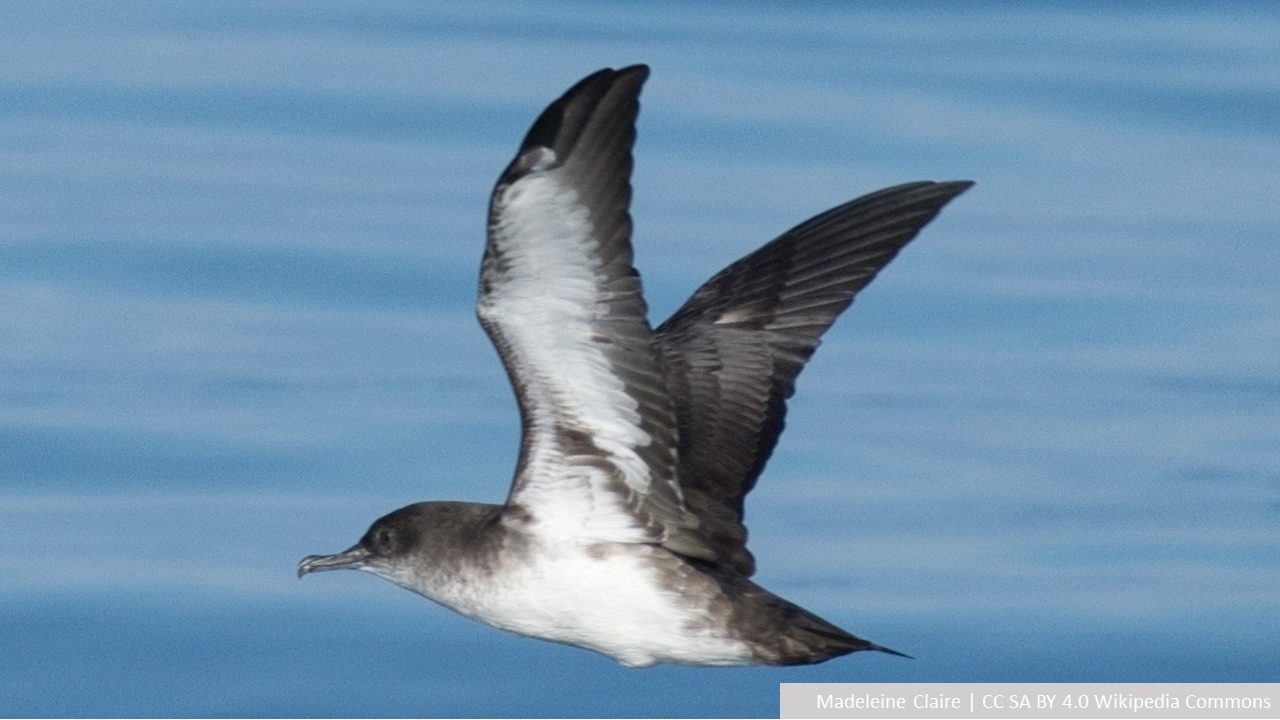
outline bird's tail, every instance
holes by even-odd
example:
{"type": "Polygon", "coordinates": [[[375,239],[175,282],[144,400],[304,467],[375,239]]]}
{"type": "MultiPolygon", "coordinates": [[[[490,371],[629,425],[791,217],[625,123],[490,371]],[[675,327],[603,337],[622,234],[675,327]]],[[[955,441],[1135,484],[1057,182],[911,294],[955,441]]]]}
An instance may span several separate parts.
{"type": "Polygon", "coordinates": [[[913,659],[910,655],[855,636],[811,614],[806,612],[816,622],[812,625],[802,625],[800,631],[811,638],[810,642],[815,650],[830,653],[824,660],[860,651],[876,651],[904,658],[913,659]]]}
{"type": "Polygon", "coordinates": [[[780,634],[773,653],[763,653],[770,665],[793,665],[818,663],[855,652],[866,651],[875,651],[910,659],[912,656],[858,637],[847,632],[806,610],[786,601],[782,601],[788,607],[780,608],[784,617],[786,630],[780,634]]]}

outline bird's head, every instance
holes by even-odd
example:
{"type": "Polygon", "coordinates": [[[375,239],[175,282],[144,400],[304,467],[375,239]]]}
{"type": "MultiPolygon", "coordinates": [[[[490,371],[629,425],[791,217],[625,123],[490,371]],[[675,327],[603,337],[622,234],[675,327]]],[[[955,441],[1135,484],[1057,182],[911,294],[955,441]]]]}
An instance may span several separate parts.
{"type": "Polygon", "coordinates": [[[423,512],[431,503],[420,503],[402,508],[375,521],[356,545],[344,551],[329,555],[311,555],[304,558],[297,567],[298,578],[313,572],[343,569],[363,570],[386,577],[392,574],[397,566],[415,553],[419,546],[425,521],[430,514],[423,512]]]}
{"type": "MultiPolygon", "coordinates": [[[[459,550],[492,548],[493,530],[501,510],[501,506],[453,502],[423,502],[404,507],[376,520],[356,545],[344,551],[330,555],[312,555],[302,559],[297,568],[298,578],[310,573],[341,569],[363,570],[415,591],[429,595],[435,574],[456,570],[459,550]]],[[[487,553],[481,552],[472,559],[482,559],[487,553]]]]}

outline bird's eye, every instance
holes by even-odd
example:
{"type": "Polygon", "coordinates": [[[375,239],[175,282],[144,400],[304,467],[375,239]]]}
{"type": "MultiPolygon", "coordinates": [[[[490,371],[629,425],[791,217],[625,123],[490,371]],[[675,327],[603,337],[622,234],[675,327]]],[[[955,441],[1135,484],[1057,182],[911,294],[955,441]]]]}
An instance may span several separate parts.
{"type": "Polygon", "coordinates": [[[395,533],[391,530],[387,528],[381,528],[376,531],[374,537],[375,549],[380,552],[384,552],[389,550],[395,542],[396,538],[395,533]]]}

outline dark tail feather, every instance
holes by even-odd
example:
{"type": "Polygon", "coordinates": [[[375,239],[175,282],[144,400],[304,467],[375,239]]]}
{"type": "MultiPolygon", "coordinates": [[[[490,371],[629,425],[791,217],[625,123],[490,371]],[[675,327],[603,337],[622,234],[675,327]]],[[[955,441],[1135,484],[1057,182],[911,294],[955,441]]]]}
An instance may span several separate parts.
{"type": "Polygon", "coordinates": [[[800,663],[822,662],[826,660],[860,651],[874,651],[909,659],[915,658],[907,654],[852,635],[814,616],[813,617],[822,625],[817,627],[806,627],[802,629],[819,641],[810,647],[820,656],[827,655],[819,660],[800,661],[800,663]]]}
{"type": "Polygon", "coordinates": [[[912,656],[874,643],[869,643],[869,647],[867,649],[873,650],[892,655],[909,659],[916,659],[912,656]]]}
{"type": "Polygon", "coordinates": [[[820,663],[834,658],[861,651],[875,651],[910,659],[915,658],[904,653],[852,635],[808,611],[782,600],[786,607],[777,608],[782,610],[785,628],[780,634],[779,642],[768,648],[758,646],[757,654],[764,663],[776,665],[795,665],[820,663]]]}

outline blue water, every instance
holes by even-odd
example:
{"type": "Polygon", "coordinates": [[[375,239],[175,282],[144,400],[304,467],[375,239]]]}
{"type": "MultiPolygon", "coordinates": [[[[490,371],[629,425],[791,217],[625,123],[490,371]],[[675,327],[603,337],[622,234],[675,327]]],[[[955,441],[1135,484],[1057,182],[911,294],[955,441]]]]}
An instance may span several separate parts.
{"type": "Polygon", "coordinates": [[[0,608],[0,716],[763,716],[776,714],[779,681],[1275,681],[1280,678],[1280,244],[1280,13],[1267,4],[1073,4],[752,5],[226,2],[201,4],[0,3],[0,608]],[[918,179],[978,180],[858,299],[803,375],[782,443],[747,508],[763,584],[845,627],[918,658],[860,655],[805,669],[629,669],[583,651],[514,637],[471,623],[377,579],[353,572],[294,579],[299,557],[348,547],[379,514],[422,498],[501,500],[511,473],[519,427],[509,387],[471,309],[490,186],[540,108],[588,71],[642,61],[654,66],[643,100],[635,181],[636,255],[657,320],[717,269],[809,215],[883,185],[918,179]]]}

